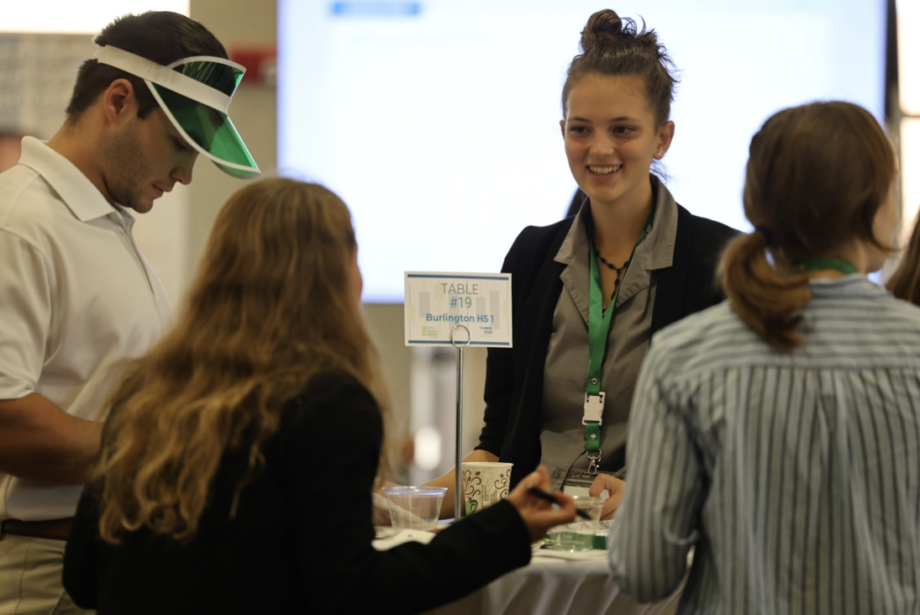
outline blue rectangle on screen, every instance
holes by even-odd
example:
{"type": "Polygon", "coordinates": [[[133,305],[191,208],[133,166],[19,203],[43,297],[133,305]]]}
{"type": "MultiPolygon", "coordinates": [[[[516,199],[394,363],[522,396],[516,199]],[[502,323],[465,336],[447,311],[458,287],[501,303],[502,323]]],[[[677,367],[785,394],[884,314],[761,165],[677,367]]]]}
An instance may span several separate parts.
{"type": "Polygon", "coordinates": [[[412,2],[360,0],[349,2],[334,2],[331,6],[332,15],[338,17],[359,17],[382,18],[414,17],[421,14],[421,2],[412,2]]]}

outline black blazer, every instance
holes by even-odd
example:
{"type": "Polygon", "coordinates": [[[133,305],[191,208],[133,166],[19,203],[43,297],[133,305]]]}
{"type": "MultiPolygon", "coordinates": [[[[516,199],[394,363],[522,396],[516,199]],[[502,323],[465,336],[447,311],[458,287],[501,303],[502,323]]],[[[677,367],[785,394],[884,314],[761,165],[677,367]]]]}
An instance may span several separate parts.
{"type": "MultiPolygon", "coordinates": [[[[513,349],[490,348],[488,352],[485,391],[485,422],[478,447],[499,456],[501,461],[514,463],[511,480],[512,486],[534,469],[541,459],[542,398],[544,369],[552,328],[553,315],[563,286],[560,275],[566,266],[553,260],[574,221],[574,216],[550,226],[525,228],[515,241],[506,257],[502,270],[512,274],[513,349]]],[[[723,224],[693,215],[678,204],[677,232],[672,266],[655,272],[657,288],[651,326],[652,334],[686,316],[721,302],[723,297],[715,282],[715,271],[722,248],[739,232],[723,224]]]]}
{"type": "Polygon", "coordinates": [[[328,374],[316,376],[302,395],[288,402],[282,413],[280,430],[263,445],[264,465],[254,481],[242,489],[235,518],[229,513],[239,480],[248,468],[248,448],[227,451],[215,478],[210,502],[202,516],[197,535],[184,544],[143,529],[125,534],[120,545],[105,544],[98,536],[98,503],[92,489],[84,490],[64,557],[63,584],[78,606],[97,609],[99,615],[158,615],[245,614],[418,613],[457,599],[531,560],[530,535],[512,503],[503,501],[444,529],[429,544],[407,543],[380,553],[373,548],[372,490],[382,443],[382,423],[378,406],[369,392],[351,376],[328,374]]]}

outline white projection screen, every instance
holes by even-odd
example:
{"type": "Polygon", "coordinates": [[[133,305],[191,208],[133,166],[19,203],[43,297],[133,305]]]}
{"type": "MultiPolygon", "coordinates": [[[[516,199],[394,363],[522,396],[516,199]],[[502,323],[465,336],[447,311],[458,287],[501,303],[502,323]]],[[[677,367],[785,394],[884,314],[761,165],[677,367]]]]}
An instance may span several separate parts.
{"type": "Polygon", "coordinates": [[[547,225],[562,218],[576,188],[567,166],[558,122],[562,115],[560,95],[566,68],[578,49],[579,34],[591,12],[610,6],[623,16],[642,18],[657,31],[679,69],[681,80],[671,112],[677,127],[673,146],[664,160],[668,186],[680,203],[695,213],[747,230],[740,199],[749,140],[766,118],[779,109],[815,100],[841,99],[861,104],[882,120],[883,104],[885,0],[630,0],[607,5],[579,0],[454,0],[370,1],[279,0],[279,170],[283,174],[321,183],[338,193],[354,212],[366,302],[402,302],[405,271],[497,272],[515,236],[527,225],[547,225]]]}

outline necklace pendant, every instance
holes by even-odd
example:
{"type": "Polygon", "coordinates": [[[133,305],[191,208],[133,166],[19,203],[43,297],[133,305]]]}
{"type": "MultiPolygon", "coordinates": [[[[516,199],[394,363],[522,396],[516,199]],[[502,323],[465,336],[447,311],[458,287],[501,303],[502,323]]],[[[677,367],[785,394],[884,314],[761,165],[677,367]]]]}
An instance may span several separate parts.
{"type": "Polygon", "coordinates": [[[626,261],[622,266],[618,267],[608,261],[598,252],[597,255],[601,262],[611,270],[616,272],[618,278],[622,273],[628,266],[631,259],[626,261]]]}

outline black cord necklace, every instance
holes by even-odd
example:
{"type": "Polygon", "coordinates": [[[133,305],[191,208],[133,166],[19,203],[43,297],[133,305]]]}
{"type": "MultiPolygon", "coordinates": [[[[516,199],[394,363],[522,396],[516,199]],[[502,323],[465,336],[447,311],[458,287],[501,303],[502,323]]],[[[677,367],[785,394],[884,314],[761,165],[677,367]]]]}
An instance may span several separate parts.
{"type": "Polygon", "coordinates": [[[625,271],[629,264],[631,259],[627,259],[622,266],[618,267],[607,261],[598,251],[597,254],[598,257],[603,264],[611,270],[615,271],[616,277],[614,288],[616,289],[621,281],[621,277],[625,271]]]}

